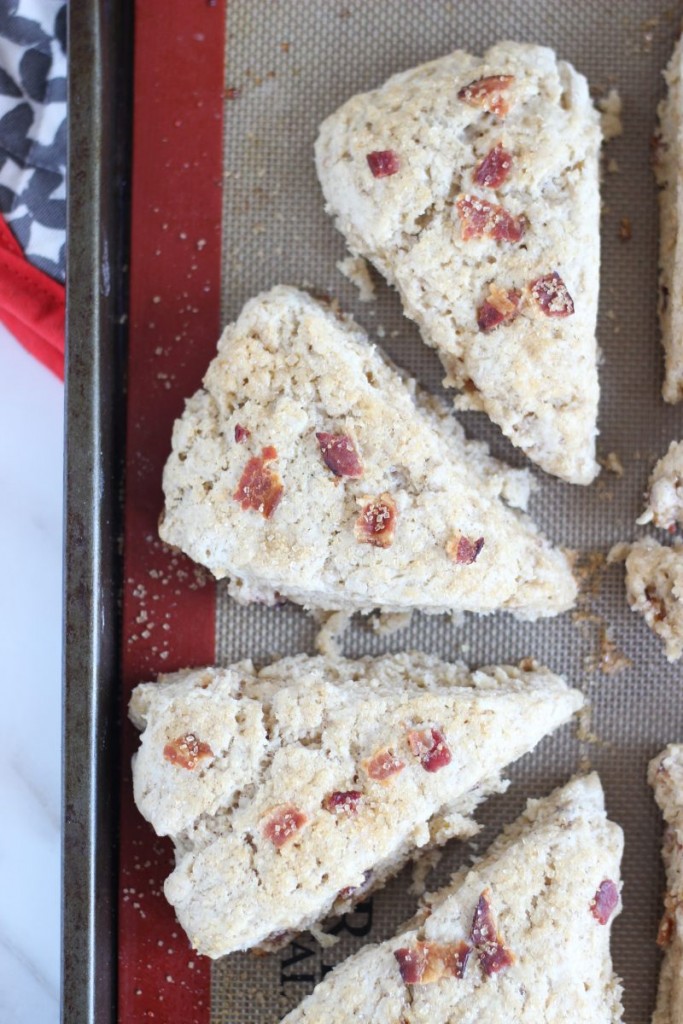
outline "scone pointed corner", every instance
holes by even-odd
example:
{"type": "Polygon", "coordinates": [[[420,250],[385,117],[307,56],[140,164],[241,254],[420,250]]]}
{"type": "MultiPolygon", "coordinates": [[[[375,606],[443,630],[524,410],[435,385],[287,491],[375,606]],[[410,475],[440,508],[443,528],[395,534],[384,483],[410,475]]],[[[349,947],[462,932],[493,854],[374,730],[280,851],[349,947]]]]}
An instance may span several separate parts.
{"type": "Polygon", "coordinates": [[[501,773],[583,706],[583,695],[542,667],[495,666],[475,672],[414,652],[359,660],[302,656],[286,658],[258,672],[248,663],[182,672],[137,687],[131,702],[131,716],[143,735],[132,767],[136,805],[160,835],[171,835],[176,845],[176,868],[165,883],[165,892],[194,947],[211,958],[254,947],[269,947],[334,913],[345,912],[396,873],[417,848],[441,845],[454,835],[465,839],[477,831],[472,814],[483,797],[505,788],[501,773]]]}
{"type": "Polygon", "coordinates": [[[322,123],[316,145],[316,165],[328,209],[353,253],[367,258],[399,292],[406,315],[416,322],[426,343],[436,349],[447,370],[447,383],[461,390],[458,407],[484,411],[527,456],[547,472],[574,484],[589,485],[600,471],[595,455],[599,393],[596,332],[599,267],[599,154],[602,130],[584,77],[546,48],[504,41],[479,58],[460,51],[394,76],[375,91],[355,96],[322,123]]]}
{"type": "Polygon", "coordinates": [[[220,577],[231,577],[231,592],[238,600],[267,602],[288,599],[309,608],[348,611],[420,609],[429,612],[507,610],[525,618],[555,615],[573,606],[577,589],[567,557],[544,539],[529,519],[504,502],[520,474],[491,459],[484,447],[467,442],[459,425],[433,400],[425,401],[414,383],[397,371],[351,319],[292,288],[280,286],[249,301],[235,323],[226,328],[203,384],[174,426],[173,449],[164,471],[165,508],[159,535],[220,577]]]}
{"type": "Polygon", "coordinates": [[[612,968],[609,946],[611,924],[620,909],[620,865],[623,843],[622,830],[606,819],[600,783],[596,775],[577,778],[545,799],[529,802],[526,812],[500,836],[472,869],[461,868],[449,887],[430,897],[420,922],[379,945],[368,946],[333,970],[281,1024],[349,1024],[353,1021],[399,1021],[444,1024],[481,1020],[523,1024],[571,1021],[575,1024],[615,1024],[622,1020],[621,985],[612,968]]]}

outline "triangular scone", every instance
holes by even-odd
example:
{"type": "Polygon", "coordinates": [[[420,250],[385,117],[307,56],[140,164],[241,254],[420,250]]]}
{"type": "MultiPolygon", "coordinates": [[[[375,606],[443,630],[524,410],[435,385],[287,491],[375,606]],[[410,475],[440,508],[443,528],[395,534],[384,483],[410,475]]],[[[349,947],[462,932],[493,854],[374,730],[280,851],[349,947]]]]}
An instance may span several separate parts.
{"type": "Polygon", "coordinates": [[[632,610],[643,615],[648,626],[664,641],[667,658],[671,662],[678,660],[683,653],[683,543],[677,542],[671,547],[662,545],[652,538],[646,537],[628,546],[618,545],[610,554],[610,561],[625,557],[627,600],[632,610]]]}
{"type": "Polygon", "coordinates": [[[583,706],[583,697],[546,669],[491,668],[475,672],[415,652],[358,661],[301,656],[284,659],[257,673],[248,661],[226,668],[181,672],[135,688],[130,707],[131,719],[144,731],[133,768],[135,801],[159,834],[173,835],[177,864],[164,889],[194,947],[212,957],[277,941],[324,918],[333,909],[346,909],[398,870],[416,848],[477,832],[470,813],[486,794],[503,789],[500,772],[583,706]]]}
{"type": "Polygon", "coordinates": [[[598,158],[602,132],[584,78],[546,47],[504,42],[477,58],[461,51],[393,77],[377,91],[353,97],[321,125],[315,159],[327,206],[353,253],[367,257],[399,292],[407,316],[416,321],[426,343],[436,348],[447,371],[446,383],[463,389],[457,406],[485,411],[526,454],[548,472],[573,483],[589,484],[600,471],[594,455],[599,392],[595,333],[599,282],[599,195],[598,158]]]}
{"type": "Polygon", "coordinates": [[[683,399],[683,233],[680,228],[683,218],[683,191],[681,187],[681,176],[683,172],[683,92],[681,82],[681,71],[683,60],[683,44],[679,39],[664,75],[668,86],[667,96],[659,105],[659,133],[655,151],[654,168],[657,181],[660,186],[660,279],[659,312],[665,358],[665,377],[662,392],[665,401],[675,403],[683,399]]]}
{"type": "Polygon", "coordinates": [[[619,873],[623,839],[621,829],[606,819],[602,790],[596,774],[574,780],[542,801],[530,801],[525,814],[509,828],[469,871],[465,868],[455,875],[450,886],[429,898],[426,909],[401,934],[381,944],[367,947],[333,970],[308,998],[282,1022],[288,1024],[488,1024],[612,1024],[622,1019],[621,987],[612,969],[609,947],[611,921],[620,908],[619,873]]]}
{"type": "Polygon", "coordinates": [[[683,441],[672,441],[666,454],[656,464],[649,480],[648,487],[647,507],[637,521],[641,525],[651,522],[657,527],[673,531],[677,523],[683,526],[683,441]]]}
{"type": "Polygon", "coordinates": [[[658,935],[658,944],[665,950],[665,958],[661,969],[657,1008],[653,1016],[652,1024],[679,1024],[683,1019],[683,745],[670,745],[649,764],[648,778],[667,825],[663,846],[663,859],[665,864],[667,892],[664,900],[665,908],[658,935]]]}
{"type": "Polygon", "coordinates": [[[392,368],[356,325],[293,288],[279,287],[248,302],[236,323],[226,328],[201,390],[190,399],[173,432],[173,450],[164,471],[165,508],[159,535],[220,577],[231,576],[233,595],[239,599],[272,602],[280,595],[308,607],[352,611],[420,609],[433,612],[510,610],[526,618],[557,614],[573,605],[577,589],[566,557],[543,540],[530,520],[506,506],[500,495],[513,495],[521,476],[489,458],[485,446],[466,442],[463,433],[441,406],[417,393],[413,383],[392,368]]]}

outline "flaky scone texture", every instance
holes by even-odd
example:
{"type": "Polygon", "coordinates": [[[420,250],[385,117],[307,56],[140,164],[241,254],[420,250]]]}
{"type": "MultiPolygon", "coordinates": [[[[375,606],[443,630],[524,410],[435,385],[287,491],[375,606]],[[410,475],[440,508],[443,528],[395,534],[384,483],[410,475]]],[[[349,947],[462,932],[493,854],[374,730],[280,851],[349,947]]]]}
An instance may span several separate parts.
{"type": "Polygon", "coordinates": [[[679,542],[668,548],[651,538],[645,538],[629,546],[626,561],[626,586],[627,598],[632,610],[642,614],[647,624],[664,642],[667,659],[671,662],[678,660],[683,652],[683,543],[679,542]]]}
{"type": "Polygon", "coordinates": [[[659,310],[665,359],[665,377],[662,392],[666,402],[675,403],[683,399],[683,237],[680,228],[683,217],[683,190],[681,186],[681,177],[683,173],[683,93],[681,85],[681,71],[683,60],[683,43],[679,40],[664,74],[668,89],[666,97],[659,105],[659,135],[654,164],[656,178],[660,188],[660,281],[659,310]]]}
{"type": "Polygon", "coordinates": [[[165,508],[159,534],[219,577],[231,576],[231,592],[237,599],[273,602],[278,595],[308,607],[347,611],[422,609],[431,612],[508,610],[529,620],[567,610],[576,598],[576,586],[566,556],[550,546],[527,517],[507,506],[503,499],[524,505],[529,478],[491,459],[485,446],[468,442],[453,417],[389,364],[352,320],[341,317],[296,289],[281,286],[248,302],[235,324],[226,328],[201,390],[190,399],[173,432],[173,449],[164,471],[165,508]],[[329,467],[331,437],[356,461],[351,473],[329,467]],[[256,474],[256,491],[250,492],[250,476],[256,474]],[[266,492],[264,503],[253,498],[266,492]]]}
{"type": "Polygon", "coordinates": [[[683,806],[683,745],[671,744],[649,763],[648,780],[654,791],[655,798],[663,814],[666,826],[662,852],[666,873],[665,909],[659,931],[658,942],[665,954],[661,969],[656,1011],[651,1024],[678,1024],[683,1018],[683,806]]]}
{"type": "Polygon", "coordinates": [[[671,530],[678,524],[683,525],[683,441],[672,441],[666,454],[656,464],[649,481],[646,509],[638,520],[639,524],[653,523],[656,527],[671,530]]]}
{"type": "Polygon", "coordinates": [[[332,971],[307,999],[283,1020],[283,1024],[397,1024],[612,1024],[622,1019],[621,987],[613,972],[609,950],[610,926],[619,906],[619,877],[623,840],[621,829],[606,819],[602,790],[596,775],[576,779],[543,800],[531,800],[524,815],[502,835],[470,870],[462,869],[448,887],[432,897],[418,923],[384,943],[366,947],[332,971]],[[406,982],[406,952],[429,957],[421,982],[406,982]],[[483,899],[490,906],[489,925],[484,942],[474,929],[475,914],[480,920],[483,899]],[[462,976],[454,976],[452,953],[457,950],[463,958],[463,943],[471,947],[462,976]]]}
{"type": "Polygon", "coordinates": [[[583,697],[546,669],[503,666],[472,672],[423,654],[409,653],[356,661],[299,656],[285,659],[257,672],[249,661],[229,667],[180,672],[136,687],[130,705],[131,718],[143,733],[132,767],[136,805],[158,833],[174,837],[177,864],[164,890],[193,946],[210,957],[277,941],[318,921],[335,909],[346,909],[398,870],[416,849],[477,831],[470,813],[485,795],[504,788],[500,772],[583,706],[583,697]]]}
{"type": "Polygon", "coordinates": [[[447,371],[446,383],[462,389],[457,406],[485,411],[517,446],[546,471],[575,484],[589,484],[600,470],[594,458],[599,390],[595,333],[599,282],[599,173],[600,125],[583,76],[545,47],[503,41],[479,57],[460,51],[392,77],[378,90],[353,97],[322,123],[316,145],[316,164],[327,207],[353,253],[366,257],[399,292],[406,314],[418,324],[425,342],[436,349],[447,371]],[[535,297],[533,282],[558,274],[565,289],[544,307],[535,297]],[[505,311],[504,294],[516,294],[517,309],[493,327],[480,315],[487,300],[505,311]],[[395,172],[375,177],[367,157],[393,152],[395,172]],[[498,95],[486,91],[502,79],[505,87],[498,95]]]}

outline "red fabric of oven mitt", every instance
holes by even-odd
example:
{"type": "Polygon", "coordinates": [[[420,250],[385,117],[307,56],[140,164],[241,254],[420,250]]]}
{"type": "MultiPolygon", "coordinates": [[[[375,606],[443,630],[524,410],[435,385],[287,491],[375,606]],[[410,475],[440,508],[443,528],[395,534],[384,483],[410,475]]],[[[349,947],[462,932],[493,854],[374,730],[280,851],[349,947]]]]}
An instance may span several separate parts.
{"type": "Polygon", "coordinates": [[[20,247],[4,220],[0,216],[0,320],[26,349],[61,379],[64,380],[64,351],[65,291],[63,286],[35,267],[26,260],[20,247]]]}

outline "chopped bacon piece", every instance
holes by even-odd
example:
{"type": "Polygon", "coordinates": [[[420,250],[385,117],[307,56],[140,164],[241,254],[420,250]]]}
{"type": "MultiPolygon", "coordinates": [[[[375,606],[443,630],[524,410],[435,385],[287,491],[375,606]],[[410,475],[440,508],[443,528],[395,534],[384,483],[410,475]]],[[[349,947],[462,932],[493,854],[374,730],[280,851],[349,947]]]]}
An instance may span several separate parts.
{"type": "Polygon", "coordinates": [[[347,435],[318,432],[316,435],[324,462],[335,476],[346,476],[352,478],[360,478],[363,473],[363,468],[353,442],[347,435]]]}
{"type": "Polygon", "coordinates": [[[383,548],[389,547],[393,542],[397,516],[397,509],[395,503],[389,494],[384,493],[377,498],[365,505],[355,524],[355,531],[356,539],[360,542],[383,548]]]}
{"type": "Polygon", "coordinates": [[[667,911],[662,918],[659,927],[656,941],[658,946],[663,949],[670,945],[672,940],[675,928],[675,921],[671,914],[667,911]]]}
{"type": "Polygon", "coordinates": [[[358,806],[362,796],[361,791],[336,791],[326,796],[323,802],[323,807],[330,812],[340,814],[345,814],[351,816],[357,814],[358,806]]]}
{"type": "Polygon", "coordinates": [[[500,943],[494,943],[480,946],[477,950],[480,963],[486,975],[490,976],[503,970],[511,965],[514,961],[512,953],[508,950],[506,946],[500,943]]]}
{"type": "Polygon", "coordinates": [[[263,447],[261,456],[257,456],[250,458],[246,465],[236,490],[233,495],[234,500],[238,501],[244,510],[252,509],[260,512],[266,518],[270,518],[278,505],[283,493],[283,484],[277,473],[266,464],[277,458],[277,450],[271,446],[263,447]]]}
{"type": "Polygon", "coordinates": [[[469,194],[463,194],[458,199],[456,205],[462,224],[462,237],[464,241],[485,236],[497,241],[519,242],[524,235],[526,228],[526,220],[524,216],[515,217],[501,206],[480,197],[469,194]]]}
{"type": "Polygon", "coordinates": [[[447,976],[462,979],[472,948],[465,942],[460,942],[450,945],[443,945],[436,943],[424,942],[418,943],[413,949],[405,947],[394,952],[403,981],[407,984],[428,984],[436,982],[447,976]]]}
{"type": "Polygon", "coordinates": [[[372,173],[375,178],[390,176],[396,174],[400,168],[400,161],[397,153],[392,150],[387,150],[383,151],[375,151],[366,155],[367,162],[372,173]]]}
{"type": "Polygon", "coordinates": [[[531,282],[529,286],[532,295],[545,315],[549,317],[566,317],[574,314],[574,306],[573,299],[558,272],[554,271],[531,282]]]}
{"type": "Polygon", "coordinates": [[[478,957],[483,970],[489,976],[500,971],[509,966],[514,962],[513,954],[505,945],[497,930],[495,921],[491,907],[491,891],[487,888],[481,895],[474,912],[471,934],[471,941],[477,952],[478,957]]]}
{"type": "Polygon", "coordinates": [[[475,908],[471,930],[471,940],[476,948],[486,942],[490,942],[494,940],[496,936],[496,928],[491,909],[490,900],[491,893],[487,888],[481,895],[475,908]]]}
{"type": "Polygon", "coordinates": [[[213,756],[213,752],[209,744],[202,742],[194,733],[188,733],[166,744],[163,751],[164,758],[172,764],[188,770],[194,770],[199,760],[213,756]]]}
{"type": "Polygon", "coordinates": [[[470,83],[459,90],[458,98],[472,106],[480,107],[502,118],[509,112],[510,106],[509,98],[505,94],[514,81],[514,76],[507,75],[485,77],[470,83]]]}
{"type": "Polygon", "coordinates": [[[421,765],[425,771],[433,773],[448,765],[452,761],[451,753],[441,729],[433,728],[419,730],[409,730],[407,739],[412,753],[419,758],[421,765]]]}
{"type": "Polygon", "coordinates": [[[653,610],[655,622],[660,622],[666,620],[666,608],[664,600],[657,594],[656,588],[652,585],[648,585],[645,589],[644,593],[646,598],[653,610]]]}
{"type": "Polygon", "coordinates": [[[427,965],[427,954],[424,948],[419,945],[415,949],[401,948],[394,951],[394,955],[398,963],[401,976],[403,981],[407,984],[416,984],[421,982],[427,965]]]}
{"type": "Polygon", "coordinates": [[[351,886],[347,886],[340,890],[336,897],[336,901],[343,902],[348,902],[354,895],[358,891],[358,887],[351,886]]]}
{"type": "Polygon", "coordinates": [[[474,563],[484,546],[485,541],[483,537],[473,540],[461,534],[457,534],[449,540],[446,546],[446,551],[456,564],[469,565],[474,563]]]}
{"type": "Polygon", "coordinates": [[[448,947],[448,956],[445,962],[446,973],[458,979],[463,978],[466,967],[473,948],[466,941],[461,941],[448,947]]]}
{"type": "Polygon", "coordinates": [[[292,805],[281,805],[271,811],[263,827],[263,834],[279,849],[293,837],[307,822],[306,815],[292,805]]]}
{"type": "Polygon", "coordinates": [[[480,331],[487,333],[504,323],[509,323],[518,315],[521,298],[521,293],[514,289],[504,290],[493,284],[489,288],[489,294],[477,311],[477,325],[480,331]]]}
{"type": "Polygon", "coordinates": [[[379,781],[383,781],[401,772],[405,767],[405,763],[399,759],[395,753],[388,748],[379,751],[370,758],[363,762],[363,767],[370,778],[379,781]]]}
{"type": "Polygon", "coordinates": [[[373,872],[369,870],[364,873],[362,882],[356,886],[348,886],[341,889],[337,895],[334,903],[346,903],[352,900],[356,904],[366,895],[371,888],[374,880],[373,872]]]}
{"type": "Polygon", "coordinates": [[[487,155],[475,169],[473,176],[474,182],[478,185],[495,189],[499,188],[508,177],[512,167],[512,156],[499,142],[487,155]]]}
{"type": "Polygon", "coordinates": [[[600,924],[605,925],[612,915],[619,902],[619,891],[617,886],[612,880],[606,879],[601,882],[590,904],[591,913],[600,924]]]}
{"type": "Polygon", "coordinates": [[[246,428],[239,424],[236,424],[234,432],[235,441],[238,443],[241,443],[248,439],[251,435],[251,432],[246,428]]]}

